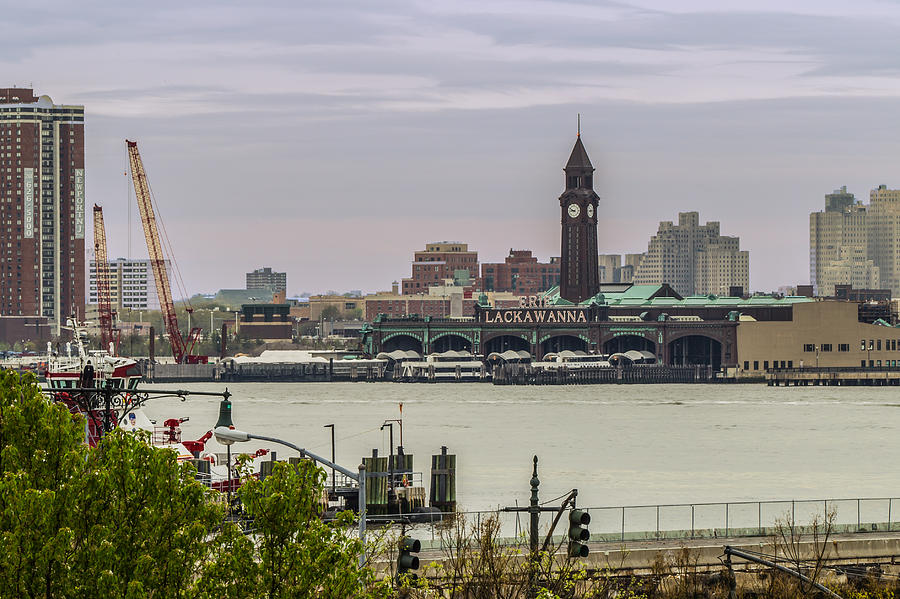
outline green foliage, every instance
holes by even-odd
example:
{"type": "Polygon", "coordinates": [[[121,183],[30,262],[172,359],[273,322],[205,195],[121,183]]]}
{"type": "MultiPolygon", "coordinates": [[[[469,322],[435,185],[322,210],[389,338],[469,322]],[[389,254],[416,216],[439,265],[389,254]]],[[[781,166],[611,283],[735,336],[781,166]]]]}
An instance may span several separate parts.
{"type": "Polygon", "coordinates": [[[204,597],[255,598],[320,597],[390,597],[390,589],[386,582],[376,582],[372,569],[359,567],[358,560],[362,547],[359,540],[346,534],[352,522],[352,513],[343,513],[332,523],[325,523],[318,517],[322,507],[325,473],[312,462],[304,460],[297,466],[277,462],[272,473],[263,482],[251,476],[245,464],[241,467],[243,481],[238,493],[245,511],[252,523],[251,535],[245,536],[232,524],[227,525],[218,539],[224,546],[206,566],[201,585],[204,597]],[[240,555],[240,577],[223,575],[234,570],[235,555],[240,555]]]}
{"type": "Polygon", "coordinates": [[[57,596],[70,586],[68,580],[68,564],[74,539],[71,526],[76,516],[75,509],[86,450],[82,444],[83,432],[80,421],[75,421],[64,407],[50,403],[41,394],[32,375],[19,376],[10,371],[0,371],[0,596],[7,597],[57,596]]]}
{"type": "Polygon", "coordinates": [[[326,321],[334,321],[340,318],[341,314],[340,308],[336,305],[328,305],[322,309],[321,314],[321,318],[326,321]]]}
{"type": "Polygon", "coordinates": [[[224,523],[221,496],[196,482],[193,466],[178,463],[174,452],[150,446],[146,438],[118,430],[106,435],[96,449],[83,444],[84,421],[42,396],[34,378],[0,370],[0,597],[127,598],[389,597],[389,588],[375,581],[373,570],[358,567],[359,541],[346,534],[352,517],[345,515],[332,525],[318,519],[324,473],[308,462],[295,469],[281,463],[265,481],[255,480],[244,467],[244,485],[238,493],[254,526],[249,537],[234,524],[224,523]]]}

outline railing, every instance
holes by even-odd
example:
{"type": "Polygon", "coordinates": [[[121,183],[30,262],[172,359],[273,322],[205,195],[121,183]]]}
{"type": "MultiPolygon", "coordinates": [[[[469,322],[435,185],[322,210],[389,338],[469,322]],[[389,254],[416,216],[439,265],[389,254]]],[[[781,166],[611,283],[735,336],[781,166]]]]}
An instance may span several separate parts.
{"type": "MultiPolygon", "coordinates": [[[[792,525],[795,533],[806,534],[816,530],[823,535],[827,527],[832,534],[849,533],[900,532],[900,515],[893,504],[896,500],[900,508],[900,498],[853,498],[848,499],[796,500],[775,501],[583,507],[591,516],[590,530],[592,542],[622,543],[632,541],[708,539],[763,536],[768,537],[779,535],[781,531],[789,534],[792,525]]],[[[528,530],[529,514],[495,511],[476,511],[451,514],[410,515],[411,529],[419,534],[424,545],[431,548],[448,547],[453,538],[447,534],[448,522],[461,517],[465,519],[467,529],[478,526],[488,517],[498,518],[503,544],[521,543],[528,530]]],[[[543,514],[541,518],[541,536],[547,534],[552,515],[543,514]]],[[[562,542],[566,527],[564,519],[555,532],[554,539],[562,542]]]]}
{"type": "Polygon", "coordinates": [[[793,373],[860,373],[879,372],[883,371],[894,372],[900,371],[900,366],[880,366],[862,367],[858,366],[830,367],[802,366],[804,367],[780,368],[768,368],[765,372],[770,374],[793,373]]]}

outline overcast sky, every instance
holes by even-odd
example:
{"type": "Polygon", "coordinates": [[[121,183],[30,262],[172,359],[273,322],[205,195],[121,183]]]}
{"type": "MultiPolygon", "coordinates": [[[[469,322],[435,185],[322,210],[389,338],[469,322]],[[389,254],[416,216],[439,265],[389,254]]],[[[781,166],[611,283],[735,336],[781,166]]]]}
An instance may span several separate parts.
{"type": "Polygon", "coordinates": [[[467,241],[483,261],[502,261],[510,248],[532,249],[542,261],[559,254],[559,195],[563,188],[563,166],[574,142],[576,113],[582,113],[583,140],[597,170],[596,187],[601,197],[599,247],[602,253],[644,252],[660,220],[677,220],[678,211],[699,211],[701,221],[720,221],[723,234],[739,236],[751,259],[751,288],[761,291],[808,281],[808,214],[823,207],[823,195],[844,184],[862,200],[877,184],[899,187],[900,3],[886,0],[733,2],[725,0],[543,1],[434,0],[359,2],[103,2],[19,3],[0,20],[0,86],[30,86],[58,102],[86,106],[87,202],[104,206],[111,256],[147,257],[126,168],[125,137],[138,140],[151,185],[189,294],[244,287],[244,273],[263,265],[288,272],[288,293],[388,289],[392,280],[410,276],[411,253],[433,240],[467,241]]]}

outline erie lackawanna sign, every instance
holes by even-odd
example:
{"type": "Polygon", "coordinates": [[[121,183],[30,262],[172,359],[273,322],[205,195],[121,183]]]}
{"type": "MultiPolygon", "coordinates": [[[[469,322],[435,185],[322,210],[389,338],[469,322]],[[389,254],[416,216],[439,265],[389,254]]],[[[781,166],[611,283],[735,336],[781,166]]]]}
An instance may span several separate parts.
{"type": "Polygon", "coordinates": [[[560,307],[558,308],[530,308],[487,310],[481,312],[481,321],[488,324],[572,324],[589,322],[590,308],[560,307]]]}

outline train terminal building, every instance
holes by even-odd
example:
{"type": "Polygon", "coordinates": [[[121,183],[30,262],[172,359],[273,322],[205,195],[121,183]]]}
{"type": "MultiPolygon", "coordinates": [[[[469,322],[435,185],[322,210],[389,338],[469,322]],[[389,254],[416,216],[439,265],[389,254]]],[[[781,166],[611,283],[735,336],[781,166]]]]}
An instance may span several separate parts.
{"type": "Polygon", "coordinates": [[[410,350],[425,354],[450,350],[462,350],[482,355],[509,350],[526,350],[538,361],[546,354],[567,350],[606,354],[635,350],[652,352],[660,364],[709,366],[716,370],[738,367],[738,326],[746,322],[792,322],[795,305],[812,302],[809,298],[760,296],[752,298],[704,296],[680,297],[669,285],[603,285],[601,293],[575,305],[560,297],[556,287],[541,297],[522,298],[525,305],[509,309],[494,309],[485,302],[476,304],[476,316],[467,320],[410,316],[406,318],[377,317],[363,333],[367,353],[374,355],[381,351],[410,350]]]}
{"type": "Polygon", "coordinates": [[[474,317],[440,318],[429,316],[388,317],[380,313],[362,332],[364,349],[370,355],[397,350],[411,350],[421,354],[460,350],[483,356],[508,350],[527,351],[536,361],[549,353],[569,350],[608,355],[633,350],[652,353],[660,365],[700,365],[738,377],[760,377],[768,368],[794,368],[804,366],[867,367],[900,367],[900,330],[884,320],[862,322],[859,302],[764,295],[733,297],[710,295],[682,296],[668,285],[600,284],[598,274],[597,233],[600,200],[593,190],[593,168],[579,136],[565,169],[565,190],[559,199],[561,212],[560,284],[537,296],[522,297],[517,308],[492,307],[483,294],[476,303],[474,317]]]}

